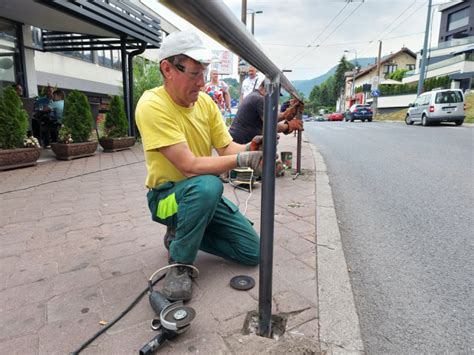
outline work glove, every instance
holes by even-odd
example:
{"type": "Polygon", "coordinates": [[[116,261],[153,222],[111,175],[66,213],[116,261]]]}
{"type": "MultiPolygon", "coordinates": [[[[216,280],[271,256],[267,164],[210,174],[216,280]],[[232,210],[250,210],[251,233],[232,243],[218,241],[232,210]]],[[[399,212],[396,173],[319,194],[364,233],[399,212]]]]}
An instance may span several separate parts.
{"type": "Polygon", "coordinates": [[[287,134],[291,133],[296,130],[302,131],[303,129],[303,121],[298,119],[293,119],[291,120],[286,122],[288,126],[288,130],[284,133],[287,134]]]}
{"type": "Polygon", "coordinates": [[[283,119],[288,121],[290,120],[296,115],[297,111],[297,106],[292,106],[290,105],[283,113],[282,115],[283,119]]]}
{"type": "Polygon", "coordinates": [[[255,175],[262,176],[262,171],[263,155],[262,151],[249,151],[247,152],[241,152],[237,154],[237,167],[249,167],[253,169],[255,175]]]}
{"type": "Polygon", "coordinates": [[[261,135],[256,135],[252,140],[252,141],[246,144],[246,151],[255,151],[262,150],[263,140],[263,136],[261,135]]]}

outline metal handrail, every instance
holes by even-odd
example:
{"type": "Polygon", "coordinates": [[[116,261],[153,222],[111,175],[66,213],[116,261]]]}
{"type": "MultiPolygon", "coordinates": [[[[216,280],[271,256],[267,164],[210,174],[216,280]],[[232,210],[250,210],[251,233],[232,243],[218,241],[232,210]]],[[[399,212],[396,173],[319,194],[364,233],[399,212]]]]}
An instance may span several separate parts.
{"type": "Polygon", "coordinates": [[[163,4],[208,35],[225,47],[248,62],[271,80],[279,79],[281,85],[289,94],[295,98],[300,99],[297,91],[283,73],[265,54],[257,42],[245,26],[231,11],[222,1],[194,0],[158,0],[163,4]]]}
{"type": "MultiPolygon", "coordinates": [[[[265,75],[268,79],[265,84],[266,91],[264,103],[264,124],[263,161],[274,161],[276,153],[276,143],[278,100],[281,86],[295,98],[300,99],[294,87],[277,66],[265,55],[255,39],[222,1],[196,0],[160,0],[160,2],[207,34],[225,47],[247,61],[265,75]]],[[[259,286],[259,335],[271,338],[272,275],[273,259],[274,217],[275,189],[275,164],[263,164],[262,191],[261,199],[262,203],[261,217],[259,286]]],[[[297,158],[298,162],[298,175],[300,172],[301,144],[298,144],[297,158]]],[[[298,142],[301,142],[301,132],[298,131],[298,142]]]]}

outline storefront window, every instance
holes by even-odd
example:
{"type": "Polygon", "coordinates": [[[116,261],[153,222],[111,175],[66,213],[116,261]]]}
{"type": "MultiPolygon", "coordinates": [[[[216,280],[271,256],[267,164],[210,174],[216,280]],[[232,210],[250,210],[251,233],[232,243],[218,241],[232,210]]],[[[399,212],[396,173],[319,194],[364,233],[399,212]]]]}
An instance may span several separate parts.
{"type": "Polygon", "coordinates": [[[18,61],[18,43],[16,35],[16,28],[13,23],[0,19],[0,90],[2,91],[6,86],[13,85],[16,81],[16,76],[18,61]]]}

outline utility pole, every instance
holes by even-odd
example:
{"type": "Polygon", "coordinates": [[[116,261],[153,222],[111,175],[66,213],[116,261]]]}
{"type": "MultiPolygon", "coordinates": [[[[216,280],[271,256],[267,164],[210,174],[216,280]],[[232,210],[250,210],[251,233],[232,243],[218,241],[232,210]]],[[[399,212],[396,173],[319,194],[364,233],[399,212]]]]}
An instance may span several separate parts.
{"type": "Polygon", "coordinates": [[[425,76],[426,60],[428,44],[429,34],[431,15],[431,8],[432,0],[429,0],[428,3],[427,17],[426,22],[425,33],[423,51],[421,64],[419,72],[419,79],[417,91],[417,95],[420,95],[422,93],[423,89],[424,82],[425,76]]]}
{"type": "MultiPolygon", "coordinates": [[[[242,0],[241,13],[241,20],[246,26],[247,20],[247,0],[242,0]]],[[[242,83],[245,77],[245,73],[242,71],[240,71],[239,76],[239,82],[240,90],[242,90],[242,83]]],[[[238,58],[238,71],[240,67],[241,58],[238,58]]]]}
{"type": "MultiPolygon", "coordinates": [[[[380,79],[381,56],[382,48],[382,42],[380,39],[379,43],[379,47],[377,61],[376,78],[377,76],[376,83],[376,87],[371,89],[376,90],[377,90],[381,80],[380,79]]],[[[378,96],[374,96],[374,102],[373,100],[374,108],[374,115],[377,115],[378,113],[378,96]]]]}

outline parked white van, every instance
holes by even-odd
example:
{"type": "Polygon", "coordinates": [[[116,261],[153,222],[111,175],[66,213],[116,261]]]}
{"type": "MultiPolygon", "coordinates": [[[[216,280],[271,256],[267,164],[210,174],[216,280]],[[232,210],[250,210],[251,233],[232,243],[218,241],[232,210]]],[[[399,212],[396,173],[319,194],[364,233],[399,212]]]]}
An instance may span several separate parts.
{"type": "Polygon", "coordinates": [[[453,122],[457,125],[462,125],[465,118],[465,112],[464,97],[461,89],[445,89],[422,93],[418,96],[413,104],[410,104],[405,120],[407,125],[411,125],[415,122],[419,122],[424,126],[437,122],[453,122]]]}

